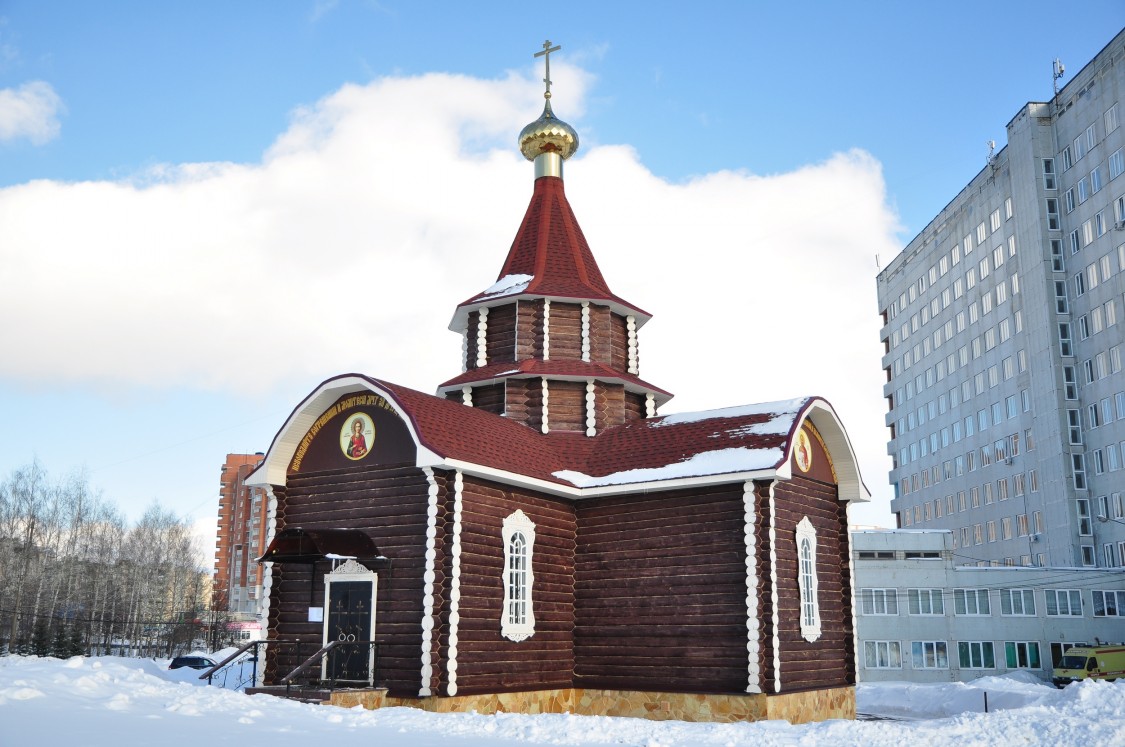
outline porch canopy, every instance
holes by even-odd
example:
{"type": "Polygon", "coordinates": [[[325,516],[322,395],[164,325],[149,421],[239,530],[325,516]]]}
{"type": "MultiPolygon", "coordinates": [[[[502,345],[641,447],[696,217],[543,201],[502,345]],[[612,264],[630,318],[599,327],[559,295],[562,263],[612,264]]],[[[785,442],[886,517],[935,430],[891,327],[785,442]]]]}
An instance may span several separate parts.
{"type": "Polygon", "coordinates": [[[299,563],[311,564],[324,560],[338,560],[354,558],[357,562],[385,566],[390,562],[380,552],[370,537],[358,529],[305,529],[298,527],[290,527],[278,531],[258,562],[299,563]]]}

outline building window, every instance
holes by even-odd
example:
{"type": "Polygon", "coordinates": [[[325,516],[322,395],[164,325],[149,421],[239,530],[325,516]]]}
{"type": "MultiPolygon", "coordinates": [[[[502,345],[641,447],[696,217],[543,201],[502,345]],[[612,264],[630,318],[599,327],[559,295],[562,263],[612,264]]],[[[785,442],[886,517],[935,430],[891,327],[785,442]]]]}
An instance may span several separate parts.
{"type": "Polygon", "coordinates": [[[1074,479],[1074,490],[1082,490],[1086,489],[1086,454],[1082,453],[1072,453],[1070,456],[1070,466],[1071,474],[1074,479]]]}
{"type": "Polygon", "coordinates": [[[1060,351],[1060,355],[1064,357],[1072,357],[1073,353],[1071,331],[1070,323],[1065,322],[1059,324],[1058,327],[1060,351]]]}
{"type": "Polygon", "coordinates": [[[1122,173],[1125,169],[1125,150],[1120,148],[1112,154],[1109,159],[1109,170],[1110,180],[1114,179],[1122,173]]]}
{"type": "Polygon", "coordinates": [[[535,525],[522,511],[518,510],[503,520],[502,534],[505,556],[504,598],[501,619],[501,632],[504,637],[517,642],[525,640],[534,634],[534,614],[532,596],[534,578],[532,561],[535,536],[535,525]]]}
{"type": "Polygon", "coordinates": [[[1029,589],[1000,589],[1001,614],[1007,616],[1035,616],[1034,592],[1029,589]]]}
{"type": "Polygon", "coordinates": [[[898,615],[896,589],[888,589],[870,588],[861,590],[860,597],[861,615],[898,615]]]}
{"type": "Polygon", "coordinates": [[[1077,589],[1067,588],[1048,588],[1042,593],[1046,599],[1047,615],[1052,617],[1059,616],[1075,618],[1082,616],[1082,594],[1077,589]]]}
{"type": "Polygon", "coordinates": [[[955,614],[969,616],[990,615],[990,603],[987,589],[954,589],[955,614]]]}
{"type": "Polygon", "coordinates": [[[864,661],[866,669],[901,669],[901,658],[900,643],[896,641],[864,641],[864,661]]]}
{"type": "Polygon", "coordinates": [[[1092,536],[1092,530],[1093,528],[1090,509],[1090,502],[1088,498],[1076,499],[1076,513],[1078,521],[1078,532],[1080,536],[1092,536]]]}
{"type": "Polygon", "coordinates": [[[1125,591],[1107,591],[1095,590],[1092,592],[1094,612],[1094,617],[1118,617],[1125,616],[1125,591]]]}
{"type": "Polygon", "coordinates": [[[981,642],[958,642],[958,651],[959,665],[961,669],[995,669],[994,646],[990,640],[981,642]]]}
{"type": "MultiPolygon", "coordinates": [[[[1054,163],[1054,159],[1050,158],[1042,159],[1044,190],[1056,190],[1056,184],[1054,163]]],[[[994,214],[994,221],[993,232],[999,225],[999,209],[994,214]]]]}
{"type": "Polygon", "coordinates": [[[912,655],[912,664],[914,669],[948,669],[947,644],[943,641],[915,641],[911,643],[912,655]]]}
{"type": "Polygon", "coordinates": [[[1022,668],[1035,669],[1041,668],[1039,643],[1034,641],[1021,642],[1005,642],[1005,651],[1007,668],[1012,669],[1022,668]]]}
{"type": "Polygon", "coordinates": [[[1081,545],[1080,548],[1081,563],[1083,566],[1092,567],[1096,566],[1096,560],[1094,546],[1092,545],[1081,545]]]}
{"type": "Polygon", "coordinates": [[[804,639],[811,642],[817,640],[821,634],[821,622],[819,614],[818,585],[816,570],[816,532],[807,516],[796,525],[796,536],[799,564],[798,584],[801,603],[800,624],[801,634],[804,639]]]}
{"type": "Polygon", "coordinates": [[[908,609],[910,615],[944,615],[944,609],[942,589],[908,589],[908,609]]]}
{"type": "Polygon", "coordinates": [[[1048,229],[1054,231],[1060,230],[1059,208],[1057,198],[1047,198],[1045,201],[1048,225],[1048,229]]]}

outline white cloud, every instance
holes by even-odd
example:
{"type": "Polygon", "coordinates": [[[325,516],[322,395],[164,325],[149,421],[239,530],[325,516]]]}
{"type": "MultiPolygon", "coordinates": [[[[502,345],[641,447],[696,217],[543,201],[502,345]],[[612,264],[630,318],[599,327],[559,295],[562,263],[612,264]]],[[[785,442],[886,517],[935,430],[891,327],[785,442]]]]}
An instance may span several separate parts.
{"type": "Polygon", "coordinates": [[[62,101],[50,84],[42,81],[32,81],[14,89],[10,88],[0,89],[0,142],[26,138],[36,145],[41,145],[57,137],[60,130],[59,114],[64,110],[62,101]]]}
{"type": "MultiPolygon", "coordinates": [[[[493,284],[531,194],[532,168],[515,149],[515,135],[542,107],[540,83],[532,74],[491,81],[436,74],[349,85],[299,113],[259,164],[176,164],[146,173],[134,182],[29,183],[0,191],[0,317],[21,323],[0,325],[0,377],[51,384],[141,385],[242,391],[267,390],[285,380],[316,380],[347,371],[361,371],[427,391],[460,371],[460,338],[445,329],[456,304],[493,284]]],[[[567,192],[611,289],[655,315],[641,336],[642,377],[677,394],[667,412],[820,394],[834,403],[859,450],[869,488],[884,488],[887,468],[873,256],[897,252],[895,215],[887,205],[880,164],[863,151],[846,152],[790,173],[765,176],[726,170],[674,185],[652,175],[629,146],[604,146],[582,151],[567,164],[567,192]]],[[[556,85],[555,111],[578,128],[589,77],[562,63],[552,70],[556,85]]]]}

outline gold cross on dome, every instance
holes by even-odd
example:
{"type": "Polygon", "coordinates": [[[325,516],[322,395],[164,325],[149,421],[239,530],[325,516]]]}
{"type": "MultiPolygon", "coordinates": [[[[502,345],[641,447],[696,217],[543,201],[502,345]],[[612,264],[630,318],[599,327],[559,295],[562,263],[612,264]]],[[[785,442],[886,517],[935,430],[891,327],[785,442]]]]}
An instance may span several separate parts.
{"type": "Polygon", "coordinates": [[[561,46],[557,45],[552,48],[550,40],[546,40],[543,45],[543,50],[534,54],[534,57],[545,57],[546,76],[543,80],[546,86],[544,97],[549,100],[551,96],[550,88],[551,86],[549,62],[549,54],[560,50],[561,46]]]}

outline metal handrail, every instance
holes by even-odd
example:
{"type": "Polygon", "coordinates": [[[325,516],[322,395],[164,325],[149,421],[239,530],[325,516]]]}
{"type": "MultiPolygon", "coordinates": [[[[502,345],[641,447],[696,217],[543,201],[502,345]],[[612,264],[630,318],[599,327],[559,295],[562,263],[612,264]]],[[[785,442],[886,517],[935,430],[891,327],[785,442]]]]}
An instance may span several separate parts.
{"type": "MultiPolygon", "coordinates": [[[[344,641],[334,640],[322,647],[281,680],[286,685],[286,693],[288,694],[293,683],[297,676],[303,673],[319,661],[332,650],[338,647],[368,645],[378,647],[378,642],[374,640],[362,641],[344,641]]],[[[371,671],[371,676],[373,680],[375,672],[371,671]]]]}
{"type": "Polygon", "coordinates": [[[292,642],[299,643],[299,641],[285,641],[277,640],[273,641],[265,640],[259,640],[246,643],[220,662],[215,665],[206,671],[199,675],[198,679],[207,679],[209,685],[212,684],[212,677],[252,647],[255,649],[253,659],[254,663],[252,681],[256,683],[257,678],[258,646],[265,645],[271,643],[288,643],[292,642]]]}

